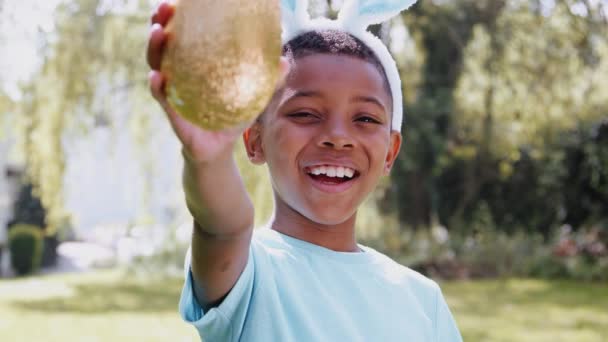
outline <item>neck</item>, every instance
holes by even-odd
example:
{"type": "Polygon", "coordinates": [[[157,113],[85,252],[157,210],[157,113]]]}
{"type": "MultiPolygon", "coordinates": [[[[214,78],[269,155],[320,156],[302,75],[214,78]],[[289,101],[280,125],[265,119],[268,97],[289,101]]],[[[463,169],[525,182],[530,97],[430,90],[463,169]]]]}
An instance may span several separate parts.
{"type": "Polygon", "coordinates": [[[360,250],[356,243],[355,230],[356,213],[342,223],[336,224],[322,224],[311,220],[279,200],[275,200],[275,212],[271,222],[271,229],[292,237],[339,252],[359,252],[360,250]]]}

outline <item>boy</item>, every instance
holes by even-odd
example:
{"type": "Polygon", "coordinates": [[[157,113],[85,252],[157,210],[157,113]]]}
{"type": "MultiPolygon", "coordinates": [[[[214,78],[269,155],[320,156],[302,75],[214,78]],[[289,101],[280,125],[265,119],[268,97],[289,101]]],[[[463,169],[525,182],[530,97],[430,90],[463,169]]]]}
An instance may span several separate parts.
{"type": "Polygon", "coordinates": [[[376,185],[380,177],[389,173],[401,146],[400,121],[400,91],[373,49],[352,34],[334,28],[298,33],[284,45],[281,67],[286,76],[278,86],[274,96],[264,113],[248,128],[208,133],[185,121],[168,105],[163,89],[163,77],[159,70],[163,43],[166,38],[162,28],[174,12],[172,6],[162,3],[154,15],[148,53],[151,92],[166,112],[177,136],[183,144],[184,166],[184,187],[188,207],[195,220],[191,249],[186,259],[186,280],[180,301],[180,312],[185,320],[192,323],[204,341],[461,341],[460,335],[439,288],[434,282],[367,247],[356,243],[354,230],[357,208],[376,185]],[[253,230],[253,207],[244,187],[231,152],[240,134],[252,163],[268,165],[275,199],[275,210],[269,229],[253,230]]]}

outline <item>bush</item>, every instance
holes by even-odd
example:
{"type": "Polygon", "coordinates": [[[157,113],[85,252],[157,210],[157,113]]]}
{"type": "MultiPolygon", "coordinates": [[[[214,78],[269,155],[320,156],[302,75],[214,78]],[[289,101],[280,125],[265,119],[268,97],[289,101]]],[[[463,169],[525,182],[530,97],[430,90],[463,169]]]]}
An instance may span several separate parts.
{"type": "Polygon", "coordinates": [[[44,238],[42,230],[38,227],[31,225],[20,224],[12,227],[9,231],[9,249],[11,256],[11,265],[18,275],[25,275],[36,271],[40,266],[43,248],[44,246],[44,238]]]}
{"type": "Polygon", "coordinates": [[[4,264],[2,262],[3,258],[4,250],[4,246],[0,244],[0,277],[2,277],[3,269],[2,265],[4,264]]]}
{"type": "Polygon", "coordinates": [[[532,258],[530,261],[529,266],[523,276],[530,276],[535,278],[552,279],[570,279],[573,275],[570,271],[567,264],[550,252],[545,251],[536,258],[532,258]]]}
{"type": "Polygon", "coordinates": [[[576,230],[566,225],[561,228],[558,233],[545,240],[541,234],[537,234],[521,229],[509,234],[497,228],[487,205],[481,205],[475,213],[473,222],[462,227],[457,227],[451,231],[441,226],[416,231],[405,230],[400,234],[394,234],[388,229],[379,235],[387,240],[400,240],[400,243],[380,244],[369,241],[364,242],[387,253],[397,261],[429,276],[447,279],[489,278],[504,277],[530,277],[550,279],[567,279],[604,282],[608,280],[608,229],[605,223],[589,227],[580,227],[576,230]],[[391,245],[397,245],[397,249],[387,248],[391,245]]]}

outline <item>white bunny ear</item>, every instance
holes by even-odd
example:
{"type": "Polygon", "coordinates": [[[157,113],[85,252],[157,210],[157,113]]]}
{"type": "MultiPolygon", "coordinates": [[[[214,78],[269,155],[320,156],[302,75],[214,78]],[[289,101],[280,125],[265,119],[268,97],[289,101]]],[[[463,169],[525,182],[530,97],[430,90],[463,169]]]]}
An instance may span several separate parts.
{"type": "Polygon", "coordinates": [[[310,16],[308,13],[308,0],[281,0],[282,24],[283,31],[282,40],[285,42],[296,35],[305,27],[307,27],[310,20],[310,16]]]}
{"type": "Polygon", "coordinates": [[[366,30],[368,26],[381,23],[390,19],[417,2],[417,0],[346,0],[339,14],[338,20],[342,23],[343,27],[353,30],[366,30]]]}

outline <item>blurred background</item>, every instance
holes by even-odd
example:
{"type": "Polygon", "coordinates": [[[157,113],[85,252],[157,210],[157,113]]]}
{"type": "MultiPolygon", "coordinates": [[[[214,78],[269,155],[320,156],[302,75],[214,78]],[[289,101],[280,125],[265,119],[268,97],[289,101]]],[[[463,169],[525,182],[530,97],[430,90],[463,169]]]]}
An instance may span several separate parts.
{"type": "MultiPolygon", "coordinates": [[[[390,47],[399,65],[404,85],[405,116],[404,147],[390,178],[385,179],[359,211],[357,229],[360,241],[439,281],[466,341],[608,341],[608,0],[423,0],[391,22],[373,29],[390,47]]],[[[163,114],[148,92],[145,53],[150,16],[158,0],[0,0],[0,341],[196,341],[196,330],[181,322],[176,308],[182,283],[182,266],[191,231],[191,220],[183,200],[179,146],[163,114]]],[[[271,187],[264,167],[251,167],[240,146],[235,153],[256,208],[256,225],[262,226],[272,213],[271,187]]],[[[311,13],[335,16],[342,1],[311,0],[311,13]]]]}

